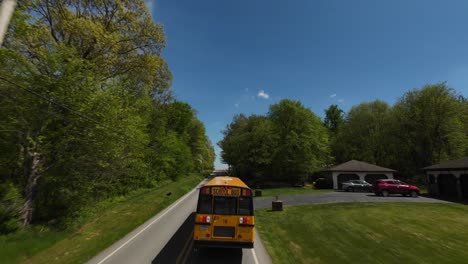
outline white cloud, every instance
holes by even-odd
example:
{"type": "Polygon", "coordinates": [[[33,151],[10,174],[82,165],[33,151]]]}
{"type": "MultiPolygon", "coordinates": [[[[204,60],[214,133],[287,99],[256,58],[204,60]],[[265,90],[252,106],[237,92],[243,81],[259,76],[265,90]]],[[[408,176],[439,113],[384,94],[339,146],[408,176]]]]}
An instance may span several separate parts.
{"type": "Polygon", "coordinates": [[[240,104],[236,103],[233,105],[237,108],[240,106],[238,105],[240,104]]]}
{"type": "Polygon", "coordinates": [[[338,102],[342,103],[342,102],[346,101],[343,99],[339,99],[338,102]]]}
{"type": "Polygon", "coordinates": [[[265,99],[269,99],[269,95],[263,90],[260,90],[257,96],[265,99]]]}
{"type": "Polygon", "coordinates": [[[332,98],[335,98],[337,95],[338,94],[333,94],[328,97],[332,98]]]}

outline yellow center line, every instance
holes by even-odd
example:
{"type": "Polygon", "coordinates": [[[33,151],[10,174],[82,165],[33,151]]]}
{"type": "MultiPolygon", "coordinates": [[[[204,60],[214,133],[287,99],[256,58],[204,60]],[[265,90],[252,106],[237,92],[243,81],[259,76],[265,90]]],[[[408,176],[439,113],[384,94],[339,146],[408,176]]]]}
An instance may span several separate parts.
{"type": "Polygon", "coordinates": [[[184,254],[186,250],[188,245],[192,242],[193,242],[193,235],[194,231],[192,229],[192,231],[185,243],[183,248],[178,257],[177,256],[176,264],[179,264],[180,262],[180,260],[184,254]]]}
{"type": "Polygon", "coordinates": [[[187,253],[184,258],[182,264],[186,264],[187,260],[187,258],[191,255],[191,251],[193,246],[194,241],[193,239],[189,240],[191,241],[187,251],[187,253]]]}

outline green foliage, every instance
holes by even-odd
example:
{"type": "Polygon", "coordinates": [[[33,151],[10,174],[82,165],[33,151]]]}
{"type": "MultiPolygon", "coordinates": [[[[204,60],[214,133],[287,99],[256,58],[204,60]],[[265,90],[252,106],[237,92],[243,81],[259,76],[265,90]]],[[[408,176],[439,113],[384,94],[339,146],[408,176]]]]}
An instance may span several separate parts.
{"type": "Polygon", "coordinates": [[[237,115],[224,131],[224,138],[218,143],[222,149],[222,159],[230,165],[235,174],[254,183],[261,181],[280,181],[295,184],[311,177],[313,173],[329,165],[332,161],[336,164],[354,159],[396,169],[400,177],[417,179],[421,168],[447,160],[460,158],[468,155],[468,101],[444,83],[440,83],[409,91],[392,106],[380,100],[354,105],[343,119],[343,111],[333,104],[325,112],[326,116],[322,126],[318,117],[298,101],[284,100],[271,106],[267,116],[251,116],[237,115]]]}
{"type": "Polygon", "coordinates": [[[368,103],[362,103],[352,108],[347,115],[345,121],[338,133],[335,141],[332,145],[332,151],[335,157],[335,161],[339,163],[354,159],[360,160],[396,169],[404,177],[414,177],[420,173],[421,168],[447,160],[460,158],[468,154],[468,107],[465,99],[444,83],[424,86],[420,89],[415,89],[408,92],[391,107],[381,101],[376,101],[368,103]]]}
{"type": "Polygon", "coordinates": [[[417,169],[447,160],[460,158],[466,155],[466,151],[468,144],[468,134],[466,129],[468,120],[468,115],[466,115],[466,103],[460,101],[455,91],[447,86],[444,82],[433,85],[426,85],[422,89],[409,91],[398,101],[393,110],[394,126],[393,140],[397,142],[398,152],[396,164],[403,168],[405,173],[412,174],[417,173],[417,169]]]}
{"type": "Polygon", "coordinates": [[[273,130],[278,137],[278,144],[273,159],[272,168],[279,179],[293,183],[304,181],[312,173],[325,167],[330,159],[329,141],[328,134],[320,119],[310,110],[306,108],[298,101],[283,100],[278,103],[271,106],[268,116],[272,121],[274,129],[273,130]]]}
{"type": "Polygon", "coordinates": [[[253,115],[248,118],[242,115],[234,117],[233,121],[224,132],[225,137],[219,144],[223,150],[222,155],[223,160],[233,166],[234,174],[250,182],[264,179],[269,177],[269,172],[273,156],[277,142],[277,137],[272,130],[273,129],[271,121],[265,117],[253,115]]]}
{"type": "Polygon", "coordinates": [[[293,184],[303,181],[314,171],[323,167],[329,158],[328,135],[319,118],[314,115],[310,110],[302,106],[298,101],[283,100],[277,104],[271,106],[267,116],[261,116],[253,115],[249,117],[242,115],[235,116],[231,124],[223,132],[225,137],[218,143],[222,149],[222,157],[224,161],[231,165],[235,174],[251,182],[270,180],[277,180],[293,184]]]}
{"type": "Polygon", "coordinates": [[[173,100],[169,89],[172,77],[167,65],[161,55],[165,42],[165,36],[161,25],[154,23],[143,1],[73,1],[22,1],[15,11],[4,46],[0,51],[0,167],[1,180],[17,186],[25,201],[19,216],[27,226],[30,221],[41,222],[55,222],[74,217],[80,210],[101,200],[122,195],[139,188],[155,186],[159,182],[188,175],[192,171],[213,168],[214,150],[205,133],[205,129],[190,105],[173,100]]]}
{"type": "Polygon", "coordinates": [[[329,108],[325,110],[325,116],[324,123],[325,127],[329,129],[332,134],[333,134],[337,133],[340,127],[344,122],[344,112],[343,110],[338,108],[338,105],[332,104],[329,108]]]}
{"type": "Polygon", "coordinates": [[[149,125],[150,146],[157,150],[164,155],[152,155],[150,159],[154,171],[163,178],[168,176],[175,180],[178,175],[185,175],[192,171],[202,172],[206,170],[212,171],[215,157],[213,146],[206,135],[204,125],[196,117],[196,112],[187,104],[178,101],[164,104],[154,110],[149,125]]]}
{"type": "Polygon", "coordinates": [[[343,125],[333,145],[333,151],[337,163],[345,162],[351,159],[361,160],[376,164],[387,165],[389,156],[388,151],[389,145],[393,143],[387,140],[387,134],[390,106],[384,102],[378,100],[370,103],[362,103],[356,106],[352,107],[346,117],[346,121],[343,125]]]}
{"type": "Polygon", "coordinates": [[[19,211],[22,204],[21,196],[17,188],[11,184],[0,184],[0,234],[4,234],[9,233],[18,229],[20,225],[18,218],[19,211]]]}

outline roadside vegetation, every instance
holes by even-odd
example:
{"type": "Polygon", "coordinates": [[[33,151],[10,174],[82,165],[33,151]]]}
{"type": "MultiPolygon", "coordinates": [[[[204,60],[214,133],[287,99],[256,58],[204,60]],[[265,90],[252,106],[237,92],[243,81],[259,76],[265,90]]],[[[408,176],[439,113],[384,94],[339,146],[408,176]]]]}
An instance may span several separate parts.
{"type": "Polygon", "coordinates": [[[166,42],[163,27],[153,21],[143,0],[103,1],[83,1],[73,0],[52,4],[48,1],[19,1],[8,30],[0,55],[0,235],[15,232],[22,236],[21,228],[41,229],[68,228],[85,218],[82,214],[99,203],[128,195],[140,189],[162,189],[167,182],[181,181],[192,172],[207,174],[212,171],[215,156],[213,147],[205,132],[205,127],[189,104],[175,100],[170,89],[172,75],[161,54],[166,42]]]}
{"type": "Polygon", "coordinates": [[[11,234],[0,236],[0,256],[2,256],[2,263],[84,263],[162,210],[196,186],[202,179],[199,175],[193,174],[176,182],[165,182],[159,188],[143,189],[124,197],[120,197],[100,203],[93,208],[89,208],[81,215],[86,215],[76,227],[60,230],[37,226],[21,230],[11,234]]]}
{"type": "Polygon", "coordinates": [[[402,263],[468,263],[468,252],[464,249],[468,243],[468,210],[466,206],[457,204],[385,203],[352,203],[350,204],[326,204],[322,205],[286,206],[282,212],[274,212],[264,209],[256,211],[256,228],[260,233],[262,240],[274,263],[393,263],[397,262],[402,263]]]}
{"type": "Polygon", "coordinates": [[[231,124],[223,131],[225,137],[218,143],[222,150],[221,156],[226,163],[230,164],[234,174],[247,181],[251,186],[264,185],[263,183],[272,181],[283,182],[293,185],[304,182],[311,173],[322,168],[332,159],[330,155],[329,136],[327,130],[317,115],[297,101],[283,100],[281,102],[271,105],[268,114],[264,116],[252,115],[248,117],[242,114],[235,116],[231,124]]]}

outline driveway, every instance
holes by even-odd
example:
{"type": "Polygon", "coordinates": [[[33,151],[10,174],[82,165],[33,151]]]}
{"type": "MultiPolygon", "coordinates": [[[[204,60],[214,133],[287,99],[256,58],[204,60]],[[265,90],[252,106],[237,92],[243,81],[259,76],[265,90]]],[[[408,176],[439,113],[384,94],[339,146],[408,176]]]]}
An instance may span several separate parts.
{"type": "MultiPolygon", "coordinates": [[[[279,196],[279,200],[283,201],[283,205],[290,205],[313,204],[336,203],[359,202],[405,202],[428,203],[449,203],[451,202],[419,196],[415,198],[411,197],[404,197],[400,195],[394,195],[387,197],[376,196],[375,194],[371,193],[344,192],[338,191],[336,192],[332,192],[320,194],[308,194],[288,196],[279,196]]],[[[258,197],[254,199],[255,209],[270,208],[273,202],[276,198],[272,197],[258,197]]]]}

